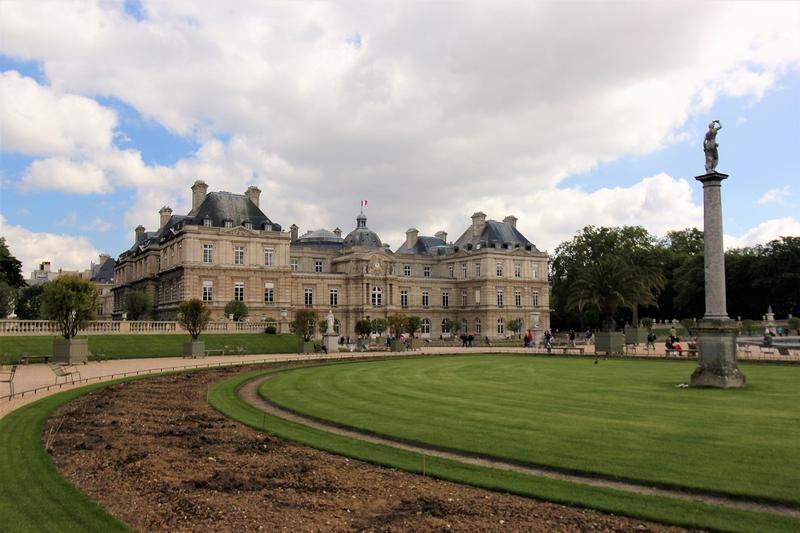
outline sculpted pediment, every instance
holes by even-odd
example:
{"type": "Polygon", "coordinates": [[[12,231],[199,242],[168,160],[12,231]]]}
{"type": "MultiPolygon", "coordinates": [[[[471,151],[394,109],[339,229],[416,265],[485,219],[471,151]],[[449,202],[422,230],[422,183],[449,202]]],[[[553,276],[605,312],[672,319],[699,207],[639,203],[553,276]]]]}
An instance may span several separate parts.
{"type": "Polygon", "coordinates": [[[247,229],[241,226],[238,226],[233,228],[224,228],[222,231],[223,234],[231,236],[240,237],[249,237],[257,235],[255,231],[247,229]]]}

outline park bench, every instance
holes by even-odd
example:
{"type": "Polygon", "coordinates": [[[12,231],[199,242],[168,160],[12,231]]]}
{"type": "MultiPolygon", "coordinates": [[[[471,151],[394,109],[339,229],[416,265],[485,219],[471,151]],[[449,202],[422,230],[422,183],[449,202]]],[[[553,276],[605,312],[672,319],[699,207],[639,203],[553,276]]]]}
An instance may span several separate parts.
{"type": "Polygon", "coordinates": [[[671,349],[667,348],[665,351],[667,356],[671,356],[680,357],[685,353],[688,357],[697,356],[697,349],[691,349],[687,348],[683,349],[671,349]]]}
{"type": "Polygon", "coordinates": [[[31,355],[23,354],[20,358],[20,362],[26,365],[32,362],[38,362],[49,363],[53,355],[31,355]]]}
{"type": "Polygon", "coordinates": [[[65,384],[69,379],[73,384],[75,381],[75,377],[76,375],[78,380],[81,380],[80,372],[73,366],[50,363],[49,362],[49,366],[55,375],[55,384],[59,384],[58,383],[59,378],[63,378],[65,384]]]}
{"type": "Polygon", "coordinates": [[[243,346],[237,346],[236,348],[232,348],[226,345],[225,347],[224,345],[224,351],[221,355],[242,355],[247,353],[243,346]]]}
{"type": "Polygon", "coordinates": [[[219,349],[208,349],[204,351],[204,352],[206,356],[215,355],[220,355],[224,356],[227,347],[219,349]]]}
{"type": "Polygon", "coordinates": [[[0,383],[8,383],[9,385],[10,393],[9,398],[14,397],[14,383],[13,383],[17,368],[17,365],[12,365],[10,370],[0,370],[0,383]]]}
{"type": "Polygon", "coordinates": [[[97,361],[101,362],[110,359],[106,354],[95,354],[89,353],[88,359],[91,361],[97,361]]]}

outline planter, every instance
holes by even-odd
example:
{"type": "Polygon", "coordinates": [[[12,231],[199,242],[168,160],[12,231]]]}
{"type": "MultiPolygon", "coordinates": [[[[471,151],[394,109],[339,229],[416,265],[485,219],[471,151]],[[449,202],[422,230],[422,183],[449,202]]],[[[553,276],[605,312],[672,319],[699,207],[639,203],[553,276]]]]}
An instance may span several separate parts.
{"type": "Polygon", "coordinates": [[[60,338],[53,338],[53,362],[70,364],[81,363],[87,363],[89,351],[88,348],[88,338],[74,338],[70,339],[60,338]]]}
{"type": "Polygon", "coordinates": [[[641,327],[625,327],[625,344],[645,344],[647,341],[647,328],[641,327]]]}
{"type": "Polygon", "coordinates": [[[205,345],[204,341],[186,341],[183,346],[183,356],[196,358],[201,357],[205,357],[205,345]]]}
{"type": "Polygon", "coordinates": [[[604,331],[595,333],[595,353],[604,353],[608,355],[622,355],[625,339],[625,334],[622,332],[614,332],[604,331]]]}
{"type": "Polygon", "coordinates": [[[393,352],[402,352],[406,351],[406,347],[404,342],[396,340],[392,341],[391,342],[390,347],[390,351],[393,352]]]}
{"type": "Polygon", "coordinates": [[[304,341],[303,339],[299,339],[298,344],[298,354],[311,354],[315,353],[314,348],[314,341],[304,341]]]}
{"type": "Polygon", "coordinates": [[[411,343],[411,348],[412,350],[416,350],[422,347],[424,342],[424,340],[419,338],[412,338],[411,343]]]}

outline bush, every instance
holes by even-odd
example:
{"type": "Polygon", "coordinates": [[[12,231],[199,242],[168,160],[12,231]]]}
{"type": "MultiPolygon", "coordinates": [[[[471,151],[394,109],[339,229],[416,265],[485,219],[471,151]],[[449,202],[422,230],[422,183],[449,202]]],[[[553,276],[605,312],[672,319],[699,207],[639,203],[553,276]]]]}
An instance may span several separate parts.
{"type": "Polygon", "coordinates": [[[363,319],[356,322],[355,327],[355,332],[359,337],[364,338],[370,335],[372,331],[372,324],[368,319],[363,319]]]}
{"type": "Polygon", "coordinates": [[[416,335],[414,334],[421,329],[422,321],[420,317],[415,315],[413,315],[406,318],[406,328],[409,334],[412,338],[416,335]]]}
{"type": "Polygon", "coordinates": [[[244,302],[237,300],[230,300],[226,305],[224,309],[225,316],[232,316],[233,321],[239,321],[245,318],[249,315],[249,310],[247,306],[244,302]]]}
{"type": "Polygon", "coordinates": [[[201,332],[204,330],[211,318],[211,313],[209,309],[203,302],[198,299],[192,299],[192,300],[181,302],[179,306],[179,315],[178,320],[190,334],[193,340],[197,340],[201,332]]]}
{"type": "Polygon", "coordinates": [[[274,326],[270,325],[265,328],[265,333],[268,334],[276,334],[277,332],[277,328],[274,326]]]}
{"type": "Polygon", "coordinates": [[[41,312],[42,316],[59,324],[63,336],[67,339],[74,338],[79,330],[86,326],[94,317],[98,302],[98,292],[93,284],[76,276],[64,275],[48,283],[42,295],[41,312]]]}
{"type": "Polygon", "coordinates": [[[152,308],[152,304],[149,297],[142,291],[134,290],[126,293],[124,303],[124,309],[127,314],[127,319],[134,321],[140,320],[150,314],[152,308]]]}
{"type": "Polygon", "coordinates": [[[314,334],[317,321],[317,315],[314,311],[308,310],[301,310],[296,312],[295,317],[291,324],[291,328],[293,333],[307,342],[310,341],[314,334]]]}

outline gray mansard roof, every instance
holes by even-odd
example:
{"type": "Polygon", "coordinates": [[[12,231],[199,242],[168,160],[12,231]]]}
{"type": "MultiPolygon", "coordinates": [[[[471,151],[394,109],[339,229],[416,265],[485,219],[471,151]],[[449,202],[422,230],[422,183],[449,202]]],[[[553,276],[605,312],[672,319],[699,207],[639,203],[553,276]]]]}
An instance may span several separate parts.
{"type": "Polygon", "coordinates": [[[108,258],[100,267],[95,275],[90,279],[93,281],[107,283],[113,282],[114,278],[114,270],[116,262],[113,258],[108,258]]]}
{"type": "Polygon", "coordinates": [[[245,195],[221,191],[208,193],[205,199],[196,210],[192,210],[184,219],[186,224],[197,225],[203,225],[204,219],[211,219],[213,227],[224,227],[224,220],[231,220],[233,226],[238,226],[248,222],[252,224],[252,228],[261,230],[268,229],[275,231],[280,231],[280,225],[274,223],[245,195]]]}
{"type": "Polygon", "coordinates": [[[345,240],[328,230],[324,229],[319,229],[317,230],[309,231],[298,238],[292,245],[311,246],[322,246],[336,248],[341,248],[345,240]]]}
{"type": "Polygon", "coordinates": [[[357,227],[346,236],[344,240],[344,244],[345,248],[356,247],[382,248],[382,244],[380,239],[376,233],[368,229],[366,225],[367,218],[362,212],[357,218],[357,227]]]}
{"type": "Polygon", "coordinates": [[[538,251],[535,245],[519,232],[515,226],[508,222],[503,222],[492,220],[487,220],[481,233],[479,236],[474,236],[472,227],[469,227],[454,244],[456,247],[470,249],[476,247],[480,244],[483,247],[492,247],[493,245],[498,248],[519,248],[528,249],[532,251],[538,251]]]}
{"type": "Polygon", "coordinates": [[[396,253],[401,254],[430,255],[442,255],[452,248],[443,240],[435,237],[423,236],[419,236],[413,246],[407,247],[405,242],[398,249],[396,253]]]}

